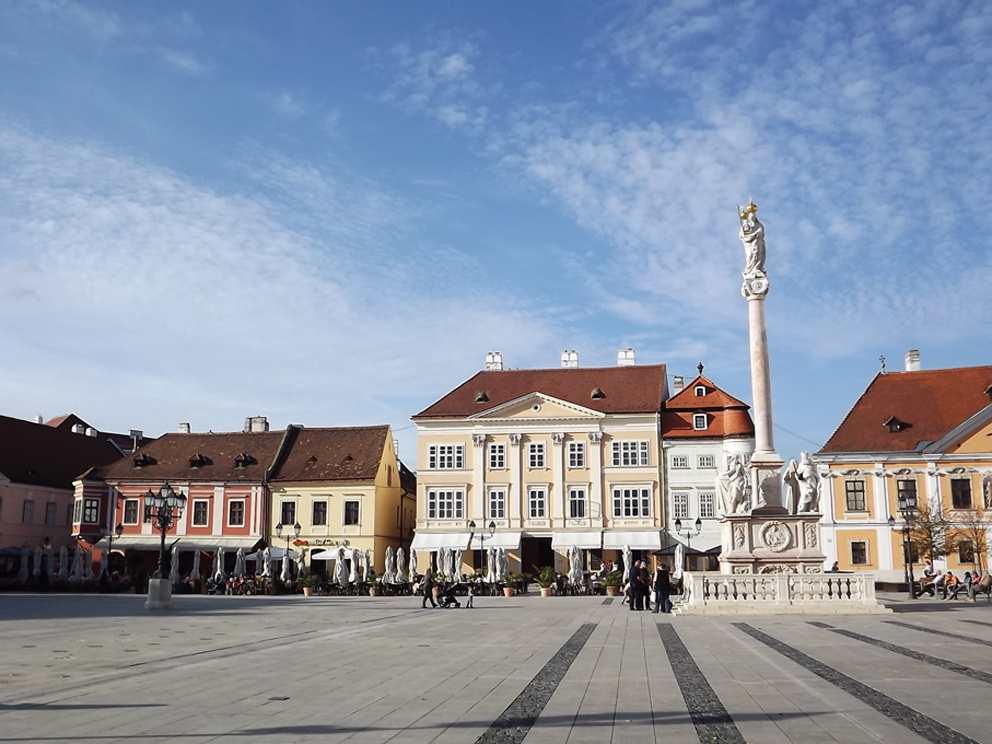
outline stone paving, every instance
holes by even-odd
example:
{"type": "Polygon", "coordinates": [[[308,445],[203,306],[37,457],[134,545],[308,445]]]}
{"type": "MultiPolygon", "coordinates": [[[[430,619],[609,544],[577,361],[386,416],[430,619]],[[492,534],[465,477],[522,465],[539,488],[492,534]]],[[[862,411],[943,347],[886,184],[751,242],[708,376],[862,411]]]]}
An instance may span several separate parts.
{"type": "Polygon", "coordinates": [[[0,742],[271,743],[336,742],[589,744],[659,742],[803,742],[992,742],[992,605],[880,596],[896,613],[882,616],[745,616],[734,618],[676,617],[629,611],[623,604],[598,597],[478,597],[476,609],[421,609],[417,597],[176,597],[173,612],[147,613],[143,597],[119,595],[24,595],[0,594],[0,742]]]}

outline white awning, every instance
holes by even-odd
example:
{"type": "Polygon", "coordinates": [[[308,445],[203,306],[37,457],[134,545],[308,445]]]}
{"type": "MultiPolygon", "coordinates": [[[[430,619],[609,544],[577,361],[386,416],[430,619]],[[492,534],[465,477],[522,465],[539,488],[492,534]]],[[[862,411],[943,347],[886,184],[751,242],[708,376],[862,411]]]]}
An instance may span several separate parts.
{"type": "Polygon", "coordinates": [[[512,550],[519,549],[522,535],[521,531],[496,531],[491,537],[487,531],[481,534],[476,532],[469,549],[476,550],[480,549],[484,546],[487,549],[491,547],[512,550]],[[484,535],[484,542],[480,539],[484,535]]]}
{"type": "Polygon", "coordinates": [[[469,532],[443,533],[433,533],[417,532],[414,536],[410,549],[417,551],[426,551],[437,550],[441,548],[456,548],[464,550],[467,549],[469,538],[469,532]]]}
{"type": "Polygon", "coordinates": [[[627,532],[607,530],[604,534],[603,549],[621,550],[627,545],[633,550],[659,550],[661,546],[661,539],[660,530],[650,531],[627,532]]]}
{"type": "Polygon", "coordinates": [[[353,560],[353,549],[345,547],[341,548],[336,547],[310,553],[310,560],[333,561],[337,561],[339,550],[343,549],[344,553],[343,557],[347,560],[353,560]]]}
{"type": "MultiPolygon", "coordinates": [[[[179,535],[166,534],[166,548],[178,540],[177,547],[180,551],[199,550],[214,552],[221,547],[227,550],[235,550],[239,548],[250,549],[261,539],[256,536],[235,537],[225,536],[179,535]]],[[[119,538],[115,538],[113,544],[115,549],[135,548],[141,550],[158,550],[162,541],[160,535],[123,535],[119,538]]]]}
{"type": "Polygon", "coordinates": [[[603,533],[600,529],[596,531],[580,531],[558,532],[553,533],[552,544],[552,549],[562,549],[576,547],[583,549],[601,549],[603,541],[603,533]]]}

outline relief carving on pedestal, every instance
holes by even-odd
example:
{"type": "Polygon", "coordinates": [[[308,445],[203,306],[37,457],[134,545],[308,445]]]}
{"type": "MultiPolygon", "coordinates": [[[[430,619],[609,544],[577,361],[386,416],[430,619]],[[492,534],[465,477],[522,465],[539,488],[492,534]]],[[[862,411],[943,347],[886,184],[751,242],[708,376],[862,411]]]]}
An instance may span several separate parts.
{"type": "Polygon", "coordinates": [[[733,541],[735,549],[743,549],[745,545],[746,537],[745,529],[744,525],[734,525],[734,532],[733,541]]]}
{"type": "Polygon", "coordinates": [[[764,546],[773,552],[781,552],[791,547],[793,539],[792,532],[786,524],[778,521],[772,521],[765,524],[760,531],[760,537],[764,546]]]}
{"type": "Polygon", "coordinates": [[[796,573],[795,568],[791,566],[782,564],[772,564],[761,567],[759,573],[764,574],[789,574],[796,573]]]}
{"type": "Polygon", "coordinates": [[[751,572],[750,568],[746,566],[739,566],[734,568],[734,574],[743,575],[752,573],[751,572]]]}
{"type": "Polygon", "coordinates": [[[813,548],[817,547],[818,534],[817,523],[806,523],[804,526],[806,547],[813,548]]]}

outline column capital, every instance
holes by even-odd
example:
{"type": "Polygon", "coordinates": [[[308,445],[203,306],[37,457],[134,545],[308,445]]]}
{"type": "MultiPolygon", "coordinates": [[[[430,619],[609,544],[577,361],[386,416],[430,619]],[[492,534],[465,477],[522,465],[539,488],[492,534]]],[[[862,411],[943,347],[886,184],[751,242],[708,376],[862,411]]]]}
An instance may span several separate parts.
{"type": "Polygon", "coordinates": [[[472,433],[472,441],[476,447],[480,447],[484,445],[487,439],[487,435],[478,433],[472,433]]]}
{"type": "Polygon", "coordinates": [[[597,431],[593,432],[589,432],[587,436],[591,444],[600,444],[602,440],[602,432],[597,431]]]}
{"type": "Polygon", "coordinates": [[[558,432],[554,432],[551,434],[551,438],[554,445],[561,446],[563,443],[565,437],[564,433],[558,432]]]}
{"type": "Polygon", "coordinates": [[[523,436],[519,433],[510,433],[508,436],[509,440],[512,445],[516,446],[520,444],[523,436]]]}

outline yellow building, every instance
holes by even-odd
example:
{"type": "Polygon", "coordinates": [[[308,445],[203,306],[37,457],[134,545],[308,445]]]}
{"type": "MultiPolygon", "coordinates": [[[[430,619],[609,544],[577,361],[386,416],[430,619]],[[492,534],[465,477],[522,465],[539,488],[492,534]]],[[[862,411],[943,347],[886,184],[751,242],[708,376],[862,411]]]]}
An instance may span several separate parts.
{"type": "MultiPolygon", "coordinates": [[[[271,500],[268,543],[283,549],[288,542],[306,555],[338,546],[372,551],[376,573],[383,573],[386,548],[409,550],[416,516],[416,478],[397,458],[390,426],[343,428],[292,428],[286,433],[295,438],[284,449],[284,459],[273,468],[275,474],[269,481],[271,500]],[[295,537],[293,527],[300,524],[300,533],[295,537]],[[277,534],[276,525],[282,525],[281,536],[277,534]]],[[[318,560],[311,568],[316,571],[322,570],[318,560]]]]}
{"type": "MultiPolygon", "coordinates": [[[[954,549],[935,565],[942,570],[950,569],[959,575],[987,564],[987,515],[992,516],[992,366],[921,371],[918,352],[907,353],[906,372],[880,372],[820,452],[812,458],[819,464],[821,477],[821,505],[824,511],[822,535],[828,562],[837,561],[840,570],[877,570],[880,580],[897,581],[904,577],[903,521],[897,506],[899,494],[915,496],[922,507],[940,511],[956,528],[947,532],[954,549]],[[894,529],[888,523],[890,515],[896,520],[894,529]]],[[[920,569],[919,558],[913,555],[916,572],[920,569]]]]}
{"type": "MultiPolygon", "coordinates": [[[[622,352],[618,367],[580,369],[563,356],[563,369],[505,370],[498,352],[488,356],[487,367],[413,418],[418,431],[418,488],[416,533],[413,546],[418,551],[469,547],[469,524],[474,521],[486,540],[474,539],[463,570],[483,567],[481,548],[502,547],[509,549],[510,571],[534,572],[545,565],[567,572],[569,551],[574,545],[589,552],[589,564],[618,559],[625,544],[640,558],[661,547],[661,532],[664,527],[662,466],[659,443],[662,407],[668,393],[665,365],[633,365],[632,352],[622,352]],[[487,527],[496,527],[491,538],[487,527]]],[[[421,570],[427,565],[418,555],[421,570]]]]}

